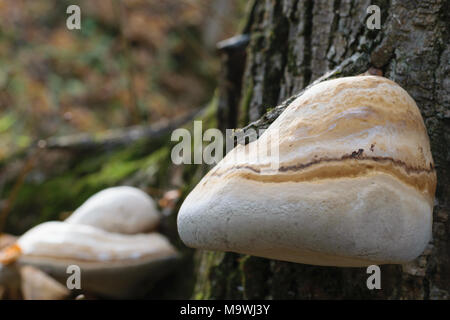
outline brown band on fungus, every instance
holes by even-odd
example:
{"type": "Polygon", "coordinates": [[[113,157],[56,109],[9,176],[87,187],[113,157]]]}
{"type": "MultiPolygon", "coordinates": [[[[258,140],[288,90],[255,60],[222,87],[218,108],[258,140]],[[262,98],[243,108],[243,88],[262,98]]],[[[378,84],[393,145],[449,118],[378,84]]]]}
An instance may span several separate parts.
{"type": "Polygon", "coordinates": [[[238,175],[243,178],[263,182],[302,182],[315,181],[325,179],[354,178],[368,175],[379,172],[385,173],[393,176],[423,193],[430,201],[435,191],[435,183],[436,179],[434,167],[431,163],[429,168],[419,168],[408,166],[405,162],[387,157],[377,157],[363,156],[363,148],[359,150],[343,156],[340,158],[325,158],[317,159],[307,163],[279,167],[278,172],[283,173],[278,175],[270,174],[261,174],[261,168],[246,165],[240,166],[241,165],[232,166],[221,172],[219,170],[211,172],[211,176],[220,177],[224,175],[238,175]],[[246,173],[242,172],[245,169],[246,173]]]}
{"type": "MultiPolygon", "coordinates": [[[[402,167],[408,174],[413,173],[432,173],[435,171],[434,167],[432,163],[430,163],[430,168],[424,168],[409,166],[403,161],[394,159],[390,157],[370,156],[363,156],[363,149],[358,149],[360,150],[345,155],[340,158],[319,158],[309,162],[294,165],[284,166],[280,166],[278,170],[282,172],[293,171],[299,171],[308,167],[325,162],[337,162],[346,160],[350,159],[361,160],[371,160],[377,162],[390,162],[397,166],[402,167]]],[[[253,167],[248,165],[235,165],[230,167],[225,171],[233,170],[246,169],[252,171],[256,173],[260,173],[261,169],[257,167],[253,167]]],[[[216,176],[221,176],[225,173],[217,172],[220,170],[216,170],[211,173],[211,175],[216,176]]]]}

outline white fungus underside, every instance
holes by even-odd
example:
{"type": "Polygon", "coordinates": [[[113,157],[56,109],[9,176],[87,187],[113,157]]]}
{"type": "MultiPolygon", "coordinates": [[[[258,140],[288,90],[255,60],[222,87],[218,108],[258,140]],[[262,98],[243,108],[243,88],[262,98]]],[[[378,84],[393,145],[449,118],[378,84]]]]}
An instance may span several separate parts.
{"type": "Polygon", "coordinates": [[[432,212],[428,204],[416,190],[403,184],[396,179],[386,174],[378,174],[373,176],[332,180],[328,179],[314,182],[305,182],[263,183],[236,177],[210,187],[206,193],[191,193],[181,208],[178,220],[179,232],[182,240],[189,246],[204,249],[230,251],[295,262],[318,265],[353,266],[388,263],[404,263],[417,257],[424,249],[431,237],[432,212]]]}
{"type": "Polygon", "coordinates": [[[18,243],[25,257],[31,256],[92,261],[111,261],[139,259],[145,257],[154,257],[156,258],[175,253],[173,248],[165,237],[157,233],[130,235],[125,235],[107,232],[94,227],[83,225],[70,224],[63,222],[48,222],[37,226],[29,231],[19,238],[18,243]]]}

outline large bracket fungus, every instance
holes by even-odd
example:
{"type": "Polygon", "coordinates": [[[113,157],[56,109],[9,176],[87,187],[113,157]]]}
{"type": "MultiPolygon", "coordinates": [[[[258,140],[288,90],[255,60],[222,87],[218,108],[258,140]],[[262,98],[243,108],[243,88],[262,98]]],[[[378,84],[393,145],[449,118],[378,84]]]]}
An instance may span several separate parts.
{"type": "Polygon", "coordinates": [[[432,216],[436,177],[429,141],[424,123],[417,105],[407,92],[394,82],[379,76],[358,76],[331,80],[314,85],[293,101],[271,126],[254,142],[234,149],[206,175],[184,201],[178,216],[178,231],[185,244],[195,248],[235,252],[300,263],[329,266],[365,266],[375,264],[400,264],[412,260],[422,253],[431,238],[432,216]],[[256,143],[269,145],[275,137],[279,152],[279,168],[271,171],[273,158],[266,156],[251,146],[256,143]],[[249,157],[239,157],[244,153],[249,153],[249,157]]]}

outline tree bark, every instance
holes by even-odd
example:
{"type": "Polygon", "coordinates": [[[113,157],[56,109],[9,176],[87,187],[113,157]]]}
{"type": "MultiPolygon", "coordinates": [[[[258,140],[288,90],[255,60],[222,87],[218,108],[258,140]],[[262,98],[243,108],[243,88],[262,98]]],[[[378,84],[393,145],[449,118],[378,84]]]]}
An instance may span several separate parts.
{"type": "Polygon", "coordinates": [[[427,127],[438,177],[438,183],[433,218],[433,239],[421,257],[406,265],[381,265],[382,290],[369,290],[366,285],[368,275],[365,268],[342,268],[314,266],[290,263],[231,253],[200,252],[196,286],[194,297],[206,299],[227,299],[231,298],[262,299],[356,298],[363,299],[450,299],[450,242],[449,238],[450,186],[450,93],[449,0],[425,0],[421,1],[401,0],[314,0],[263,0],[254,2],[245,32],[251,34],[246,56],[239,106],[222,91],[222,101],[233,101],[228,110],[237,110],[237,116],[228,118],[233,120],[225,125],[230,127],[248,125],[257,128],[267,127],[305,87],[324,75],[322,79],[359,74],[374,69],[401,85],[416,101],[421,111],[427,127]],[[369,30],[366,26],[367,6],[377,4],[382,10],[381,30],[369,30]]]}

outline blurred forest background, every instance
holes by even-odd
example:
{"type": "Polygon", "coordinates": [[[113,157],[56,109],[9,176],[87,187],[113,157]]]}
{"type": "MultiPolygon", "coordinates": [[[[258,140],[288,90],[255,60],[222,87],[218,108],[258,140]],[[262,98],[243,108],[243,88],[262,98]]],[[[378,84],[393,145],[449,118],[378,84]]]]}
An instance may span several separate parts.
{"type": "Polygon", "coordinates": [[[245,1],[174,0],[156,1],[133,0],[119,1],[115,0],[77,1],[82,10],[82,30],[68,30],[66,26],[66,9],[73,1],[24,1],[0,1],[0,160],[28,147],[40,139],[83,132],[92,133],[139,124],[151,123],[181,115],[204,104],[210,99],[217,84],[219,61],[215,47],[217,42],[236,33],[244,11],[245,1]]]}

